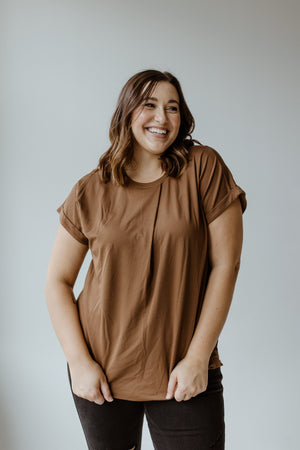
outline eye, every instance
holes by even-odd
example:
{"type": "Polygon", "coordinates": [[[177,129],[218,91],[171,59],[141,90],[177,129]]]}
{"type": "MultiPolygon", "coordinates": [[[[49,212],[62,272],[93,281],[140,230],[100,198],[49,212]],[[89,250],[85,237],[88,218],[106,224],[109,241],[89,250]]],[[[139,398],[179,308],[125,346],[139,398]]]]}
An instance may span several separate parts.
{"type": "Polygon", "coordinates": [[[178,110],[179,109],[175,106],[173,107],[168,108],[173,112],[177,112],[178,110]]]}
{"type": "MultiPolygon", "coordinates": [[[[169,111],[174,112],[178,112],[178,108],[175,106],[169,106],[171,107],[167,108],[169,111]]],[[[150,108],[154,107],[156,106],[152,103],[145,103],[144,106],[150,108]]]]}

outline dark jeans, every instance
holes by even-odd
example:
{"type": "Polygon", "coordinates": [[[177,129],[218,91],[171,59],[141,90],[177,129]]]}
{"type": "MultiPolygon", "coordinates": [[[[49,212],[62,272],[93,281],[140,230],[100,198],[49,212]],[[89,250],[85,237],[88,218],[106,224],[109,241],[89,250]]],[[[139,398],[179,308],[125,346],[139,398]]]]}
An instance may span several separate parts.
{"type": "MultiPolygon", "coordinates": [[[[149,430],[155,450],[224,450],[225,438],[224,403],[223,396],[222,373],[220,368],[208,370],[208,385],[207,390],[186,401],[177,402],[174,398],[170,400],[148,401],[131,401],[114,398],[113,402],[105,401],[101,406],[75,395],[71,389],[75,404],[85,436],[89,450],[128,450],[134,448],[140,450],[144,415],[145,412],[149,430]]],[[[67,363],[69,382],[71,387],[70,369],[67,363]]]]}

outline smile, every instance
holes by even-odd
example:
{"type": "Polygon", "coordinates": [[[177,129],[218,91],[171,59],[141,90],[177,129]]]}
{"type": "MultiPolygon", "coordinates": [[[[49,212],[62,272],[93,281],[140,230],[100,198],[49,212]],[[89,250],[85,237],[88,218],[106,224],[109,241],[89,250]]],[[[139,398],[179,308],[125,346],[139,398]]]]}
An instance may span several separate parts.
{"type": "Polygon", "coordinates": [[[149,128],[147,128],[145,129],[151,133],[151,134],[156,135],[161,135],[163,136],[167,134],[168,132],[168,130],[164,129],[160,129],[153,127],[149,128]]]}

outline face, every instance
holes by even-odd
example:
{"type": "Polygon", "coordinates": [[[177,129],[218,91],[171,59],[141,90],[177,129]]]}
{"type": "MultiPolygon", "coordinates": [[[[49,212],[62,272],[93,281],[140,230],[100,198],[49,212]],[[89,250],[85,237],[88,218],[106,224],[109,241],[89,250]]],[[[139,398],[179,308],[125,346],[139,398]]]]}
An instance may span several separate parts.
{"type": "Polygon", "coordinates": [[[158,155],[164,152],[175,140],[179,132],[180,124],[179,96],[175,87],[170,82],[162,81],[157,83],[156,87],[149,98],[143,101],[132,113],[132,129],[134,144],[134,152],[138,151],[147,152],[154,155],[158,155]]]}

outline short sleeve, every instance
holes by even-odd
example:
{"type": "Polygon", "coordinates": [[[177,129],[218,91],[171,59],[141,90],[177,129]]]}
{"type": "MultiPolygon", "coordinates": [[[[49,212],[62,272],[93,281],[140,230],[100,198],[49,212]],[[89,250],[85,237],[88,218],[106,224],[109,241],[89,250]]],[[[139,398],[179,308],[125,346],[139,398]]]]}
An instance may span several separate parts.
{"type": "Polygon", "coordinates": [[[199,187],[202,206],[206,217],[207,223],[211,223],[215,219],[237,198],[239,198],[241,204],[242,212],[243,213],[247,206],[246,194],[244,190],[239,187],[236,183],[231,172],[218,152],[213,148],[206,146],[203,152],[200,164],[199,187]]]}
{"type": "Polygon", "coordinates": [[[59,216],[60,222],[69,233],[78,241],[83,244],[88,245],[88,238],[84,234],[82,230],[81,216],[80,212],[80,208],[77,195],[78,183],[76,183],[73,187],[71,191],[65,200],[57,209],[59,216]]]}

